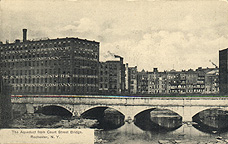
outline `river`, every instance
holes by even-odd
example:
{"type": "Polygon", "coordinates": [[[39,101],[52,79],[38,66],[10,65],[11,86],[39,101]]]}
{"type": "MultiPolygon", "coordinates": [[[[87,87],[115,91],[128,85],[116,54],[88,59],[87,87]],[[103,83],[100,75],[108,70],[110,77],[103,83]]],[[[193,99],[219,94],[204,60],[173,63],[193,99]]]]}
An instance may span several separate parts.
{"type": "Polygon", "coordinates": [[[98,140],[96,143],[100,143],[119,144],[147,144],[168,143],[183,143],[187,144],[187,143],[191,144],[198,143],[228,143],[228,132],[217,134],[211,134],[204,132],[201,131],[195,128],[190,124],[184,124],[176,130],[167,132],[159,132],[145,131],[139,128],[133,123],[127,123],[127,121],[124,125],[117,129],[111,130],[96,130],[95,134],[98,140]]]}
{"type": "Polygon", "coordinates": [[[45,115],[41,113],[30,114],[26,114],[14,119],[11,125],[11,128],[90,128],[95,128],[95,143],[97,144],[101,143],[114,144],[155,144],[159,143],[161,144],[168,143],[199,144],[213,143],[226,144],[228,143],[228,128],[226,124],[227,119],[223,119],[228,116],[227,112],[222,111],[215,109],[209,110],[201,112],[197,118],[197,119],[201,124],[204,120],[205,123],[215,127],[217,125],[226,127],[222,131],[210,130],[203,125],[198,124],[197,128],[193,127],[196,122],[180,122],[181,120],[176,114],[166,110],[148,110],[139,114],[134,117],[134,120],[130,119],[125,119],[123,115],[117,111],[109,108],[98,108],[89,111],[83,114],[82,117],[83,119],[75,117],[70,117],[65,118],[62,116],[49,115],[45,115]],[[165,127],[167,126],[173,129],[161,129],[159,128],[155,131],[158,123],[165,127]],[[174,129],[173,126],[177,126],[174,129]],[[144,130],[148,128],[150,130],[144,130]],[[88,120],[93,119],[95,120],[88,120]]]}
{"type": "MultiPolygon", "coordinates": [[[[195,144],[218,143],[228,143],[228,132],[224,132],[219,134],[210,134],[210,132],[203,132],[192,126],[192,122],[183,123],[182,126],[172,131],[164,131],[160,132],[152,131],[147,131],[143,130],[134,124],[134,122],[123,122],[123,125],[116,129],[109,130],[97,129],[95,130],[95,134],[96,144],[104,143],[111,144],[154,144],[161,143],[159,144],[168,143],[178,143],[191,144],[195,144]]],[[[40,114],[27,114],[14,120],[15,125],[11,128],[35,128],[39,127],[46,128],[79,128],[81,124],[83,127],[89,127],[96,123],[92,119],[91,121],[87,119],[83,120],[84,119],[71,118],[67,120],[63,120],[61,117],[53,116],[47,116],[40,114]],[[42,122],[42,125],[38,126],[36,122],[42,122]]]]}

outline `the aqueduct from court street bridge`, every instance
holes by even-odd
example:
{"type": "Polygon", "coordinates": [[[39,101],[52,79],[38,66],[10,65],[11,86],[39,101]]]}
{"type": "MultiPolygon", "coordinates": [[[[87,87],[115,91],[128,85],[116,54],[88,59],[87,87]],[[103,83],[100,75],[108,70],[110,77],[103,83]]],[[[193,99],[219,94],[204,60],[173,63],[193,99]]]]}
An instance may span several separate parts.
{"type": "Polygon", "coordinates": [[[192,121],[192,117],[199,112],[211,108],[219,108],[223,109],[228,110],[228,97],[126,97],[104,96],[20,96],[12,96],[12,100],[13,108],[23,105],[26,109],[26,113],[34,113],[39,107],[54,106],[62,107],[72,113],[73,116],[81,116],[81,114],[93,108],[100,107],[108,107],[113,108],[125,115],[125,119],[129,117],[133,119],[135,115],[145,110],[154,108],[167,109],[171,110],[179,114],[183,119],[183,121],[192,121]]]}

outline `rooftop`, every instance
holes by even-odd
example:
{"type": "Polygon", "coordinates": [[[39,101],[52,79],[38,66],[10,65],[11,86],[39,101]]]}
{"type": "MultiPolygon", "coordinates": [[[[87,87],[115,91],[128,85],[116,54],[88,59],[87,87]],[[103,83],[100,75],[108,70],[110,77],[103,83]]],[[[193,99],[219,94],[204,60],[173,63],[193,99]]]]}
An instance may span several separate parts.
{"type": "Polygon", "coordinates": [[[83,39],[72,37],[68,37],[64,38],[60,38],[52,39],[46,38],[40,39],[26,40],[24,43],[22,40],[18,40],[18,39],[11,43],[4,43],[6,44],[0,43],[0,44],[4,45],[8,45],[23,44],[33,43],[42,42],[48,42],[55,41],[70,40],[75,40],[88,42],[93,43],[99,44],[99,42],[97,42],[93,40],[93,41],[85,39],[83,39]]]}

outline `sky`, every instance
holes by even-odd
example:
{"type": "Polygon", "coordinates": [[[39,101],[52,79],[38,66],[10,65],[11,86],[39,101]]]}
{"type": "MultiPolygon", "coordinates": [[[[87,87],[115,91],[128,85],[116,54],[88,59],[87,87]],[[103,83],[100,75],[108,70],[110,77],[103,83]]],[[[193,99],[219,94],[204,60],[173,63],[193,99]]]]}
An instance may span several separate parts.
{"type": "Polygon", "coordinates": [[[205,0],[197,1],[193,0],[189,1],[185,0],[129,0],[0,0],[0,41],[4,41],[8,40],[13,43],[15,39],[22,39],[22,28],[28,29],[28,39],[52,38],[76,37],[84,39],[93,40],[100,42],[100,61],[113,60],[112,54],[120,55],[124,58],[124,62],[129,64],[129,66],[137,66],[139,70],[145,69],[151,71],[156,67],[159,71],[175,69],[182,70],[195,69],[199,67],[214,67],[210,60],[219,66],[219,51],[228,47],[228,2],[220,0],[205,0]]]}

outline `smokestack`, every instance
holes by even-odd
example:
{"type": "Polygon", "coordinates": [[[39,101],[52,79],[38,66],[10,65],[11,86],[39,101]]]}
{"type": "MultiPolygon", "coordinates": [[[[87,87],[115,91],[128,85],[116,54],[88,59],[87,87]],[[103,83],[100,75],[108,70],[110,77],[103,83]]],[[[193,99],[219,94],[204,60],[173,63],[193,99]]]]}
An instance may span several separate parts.
{"type": "Polygon", "coordinates": [[[154,70],[154,72],[158,72],[158,68],[154,68],[153,72],[154,70]]]}
{"type": "Polygon", "coordinates": [[[27,29],[23,29],[23,41],[24,43],[27,39],[27,29]]]}

